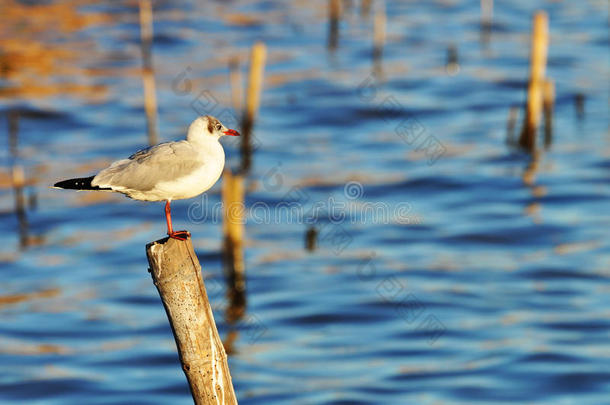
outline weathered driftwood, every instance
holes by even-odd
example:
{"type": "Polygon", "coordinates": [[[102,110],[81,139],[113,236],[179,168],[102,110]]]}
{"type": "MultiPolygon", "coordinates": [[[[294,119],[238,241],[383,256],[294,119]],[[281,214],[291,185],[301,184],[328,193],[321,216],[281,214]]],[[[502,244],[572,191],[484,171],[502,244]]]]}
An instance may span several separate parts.
{"type": "Polygon", "coordinates": [[[147,244],[146,249],[152,277],[163,303],[172,328],[182,366],[188,381],[195,404],[237,404],[227,361],[227,356],[217,330],[201,274],[201,268],[189,238],[185,241],[167,238],[147,244]]]}

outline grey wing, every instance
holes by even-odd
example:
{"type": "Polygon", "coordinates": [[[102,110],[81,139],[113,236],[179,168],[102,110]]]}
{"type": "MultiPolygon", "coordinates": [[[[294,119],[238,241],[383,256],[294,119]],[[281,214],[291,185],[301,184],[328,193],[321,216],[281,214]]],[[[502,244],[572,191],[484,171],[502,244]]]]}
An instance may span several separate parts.
{"type": "Polygon", "coordinates": [[[94,186],[111,188],[116,191],[130,190],[147,191],[152,190],[158,183],[178,178],[189,174],[204,163],[198,159],[198,152],[186,141],[180,141],[161,144],[138,151],[127,159],[123,159],[113,163],[107,168],[99,172],[91,182],[94,186]]]}

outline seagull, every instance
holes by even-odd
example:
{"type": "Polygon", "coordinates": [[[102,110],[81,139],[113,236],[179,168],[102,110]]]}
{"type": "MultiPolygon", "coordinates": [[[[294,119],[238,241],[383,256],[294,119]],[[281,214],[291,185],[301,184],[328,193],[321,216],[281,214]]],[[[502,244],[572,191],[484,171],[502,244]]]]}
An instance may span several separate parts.
{"type": "Polygon", "coordinates": [[[207,115],[198,117],[191,123],[185,140],[163,143],[138,151],[126,159],[116,161],[95,175],[90,177],[68,179],[54,184],[53,188],[77,190],[97,190],[117,192],[136,200],[147,201],[166,201],[165,208],[168,236],[173,239],[184,240],[191,235],[186,231],[173,231],[170,206],[172,200],[187,199],[201,194],[211,188],[219,178],[223,170],[225,162],[225,154],[219,140],[223,135],[240,136],[236,130],[226,128],[219,120],[211,116],[207,115]]]}

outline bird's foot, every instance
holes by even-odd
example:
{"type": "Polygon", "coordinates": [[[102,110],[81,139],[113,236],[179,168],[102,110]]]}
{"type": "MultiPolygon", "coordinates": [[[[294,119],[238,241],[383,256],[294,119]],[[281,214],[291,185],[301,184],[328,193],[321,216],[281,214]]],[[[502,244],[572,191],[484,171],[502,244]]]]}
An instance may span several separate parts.
{"type": "Polygon", "coordinates": [[[177,240],[184,241],[190,237],[191,236],[189,232],[185,230],[181,231],[179,231],[168,233],[169,237],[177,240]]]}

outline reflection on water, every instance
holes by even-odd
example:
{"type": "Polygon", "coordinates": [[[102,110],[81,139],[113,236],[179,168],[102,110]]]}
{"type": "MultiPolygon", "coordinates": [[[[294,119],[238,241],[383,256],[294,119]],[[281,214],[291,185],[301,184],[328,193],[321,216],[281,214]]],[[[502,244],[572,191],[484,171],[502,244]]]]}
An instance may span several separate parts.
{"type": "MultiPolygon", "coordinates": [[[[216,2],[154,2],[152,55],[161,142],[181,137],[196,114],[240,116],[251,45],[260,40],[268,46],[260,111],[252,128],[252,166],[244,182],[246,207],[261,203],[278,211],[287,201],[298,205],[302,221],[246,221],[243,245],[247,294],[239,299],[226,286],[222,260],[223,231],[217,222],[189,220],[190,206],[203,200],[175,201],[175,226],[191,230],[220,333],[227,350],[236,391],[242,403],[470,403],[603,404],[610,392],[608,366],[610,248],[607,241],[609,192],[608,91],[607,28],[607,2],[469,2],[385,2],[385,23],[381,27],[382,3],[322,1],[292,3],[254,0],[237,4],[216,2]],[[555,81],[551,144],[530,156],[515,148],[527,83],[529,30],[536,6],[548,11],[551,35],[547,73],[555,81]],[[364,207],[408,203],[416,220],[358,221],[350,217],[338,222],[330,207],[313,211],[332,199],[333,203],[364,207]],[[358,194],[346,193],[347,185],[357,185],[358,194]]],[[[30,2],[10,0],[0,3],[0,128],[7,134],[0,173],[0,272],[0,401],[8,403],[187,403],[191,401],[164,310],[146,270],[145,244],[165,233],[159,204],[137,202],[109,193],[71,193],[48,189],[57,179],[90,174],[148,144],[143,96],[140,12],[137,2],[98,3],[89,0],[30,2]]],[[[229,166],[240,167],[240,143],[225,140],[229,166]]],[[[220,183],[208,194],[207,207],[220,202],[220,183]]]]}

